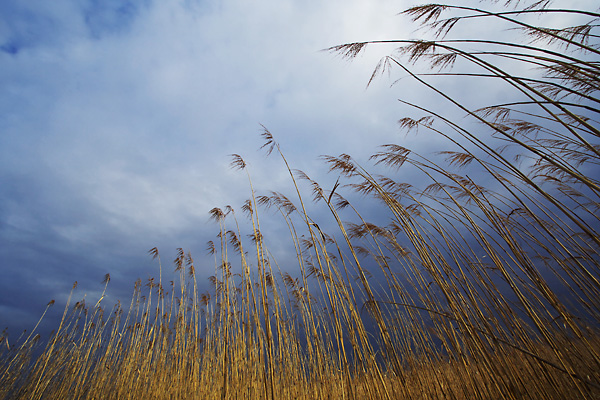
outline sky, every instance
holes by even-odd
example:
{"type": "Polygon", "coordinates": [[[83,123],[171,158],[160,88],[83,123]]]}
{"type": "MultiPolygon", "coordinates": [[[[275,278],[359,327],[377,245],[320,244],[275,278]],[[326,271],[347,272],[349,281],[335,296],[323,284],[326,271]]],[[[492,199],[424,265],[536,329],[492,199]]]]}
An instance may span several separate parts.
{"type": "MultiPolygon", "coordinates": [[[[112,278],[108,301],[129,300],[135,279],[156,276],[158,267],[147,251],[157,246],[167,269],[179,246],[200,260],[206,253],[206,241],[214,239],[219,227],[209,220],[209,209],[231,205],[238,210],[249,195],[247,176],[229,167],[231,153],[240,154],[247,161],[255,189],[260,193],[291,187],[280,160],[265,157],[261,140],[262,124],[273,133],[293,166],[333,185],[337,177],[328,175],[319,155],[349,153],[359,160],[367,160],[380,144],[401,142],[408,147],[425,149],[436,141],[405,137],[396,126],[400,114],[399,94],[426,102],[429,96],[408,85],[389,90],[394,79],[384,78],[365,88],[376,63],[393,48],[373,45],[351,63],[321,49],[349,42],[415,36],[415,26],[398,13],[413,4],[409,1],[387,0],[272,1],[124,0],[7,0],[0,3],[0,327],[8,327],[12,336],[33,326],[50,300],[57,300],[49,321],[60,315],[73,282],[80,283],[75,298],[85,296],[95,302],[101,292],[104,275],[109,272],[112,278]]],[[[201,280],[215,273],[211,263],[197,268],[201,280]]],[[[468,90],[449,80],[444,84],[465,91],[468,100],[468,90]]]]}
{"type": "MultiPolygon", "coordinates": [[[[239,208],[249,195],[246,175],[229,169],[230,154],[237,153],[246,158],[257,191],[276,190],[288,180],[278,161],[266,159],[260,150],[262,124],[274,134],[294,166],[323,175],[319,155],[346,153],[366,157],[381,143],[392,141],[400,135],[395,125],[397,101],[386,80],[365,90],[373,67],[386,50],[369,52],[350,63],[321,50],[330,46],[359,40],[380,39],[409,32],[398,14],[406,5],[397,1],[229,1],[163,0],[117,1],[2,1],[0,8],[0,264],[0,330],[7,326],[12,337],[35,324],[49,300],[56,299],[54,314],[59,316],[73,282],[79,281],[75,297],[93,299],[101,293],[104,274],[111,273],[111,300],[128,301],[135,279],[157,275],[158,266],[146,252],[156,245],[168,269],[180,246],[200,259],[205,253],[206,241],[214,239],[218,227],[209,220],[209,209],[229,205],[239,208]]],[[[211,264],[204,273],[206,277],[215,273],[211,264]]]]}

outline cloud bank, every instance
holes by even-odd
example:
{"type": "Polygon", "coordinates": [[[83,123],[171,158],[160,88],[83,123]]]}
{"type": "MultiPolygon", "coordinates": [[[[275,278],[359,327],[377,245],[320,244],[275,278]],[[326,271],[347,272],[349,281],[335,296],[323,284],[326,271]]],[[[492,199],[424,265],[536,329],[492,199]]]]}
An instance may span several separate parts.
{"type": "MultiPolygon", "coordinates": [[[[164,250],[168,261],[178,246],[202,255],[206,241],[214,237],[215,226],[208,222],[208,212],[213,206],[240,205],[249,194],[245,175],[230,170],[228,154],[239,153],[246,157],[258,189],[275,189],[286,180],[284,171],[258,153],[260,123],[271,129],[296,167],[322,171],[318,155],[346,153],[365,157],[379,144],[399,138],[395,125],[397,102],[386,81],[364,90],[373,67],[386,50],[367,52],[351,65],[320,50],[339,43],[407,35],[396,13],[406,7],[393,1],[265,2],[140,1],[52,1],[4,2],[0,7],[0,132],[0,264],[4,275],[0,282],[0,328],[9,327],[12,332],[31,327],[49,300],[64,301],[74,280],[80,282],[79,296],[86,292],[90,299],[102,289],[100,282],[107,271],[114,277],[113,297],[127,301],[134,279],[155,275],[157,266],[145,252],[155,245],[164,250]]],[[[212,266],[208,266],[205,275],[212,275],[212,266]]]]}

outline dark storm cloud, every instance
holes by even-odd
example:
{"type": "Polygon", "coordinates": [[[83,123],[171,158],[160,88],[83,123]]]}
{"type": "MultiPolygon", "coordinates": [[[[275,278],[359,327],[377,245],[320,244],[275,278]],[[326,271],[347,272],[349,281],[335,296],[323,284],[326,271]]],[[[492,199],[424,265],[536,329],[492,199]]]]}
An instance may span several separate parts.
{"type": "MultiPolygon", "coordinates": [[[[95,302],[102,290],[101,282],[106,272],[113,276],[106,302],[128,301],[135,280],[157,275],[158,265],[146,252],[152,247],[160,247],[165,274],[170,274],[178,246],[191,251],[199,263],[200,283],[215,272],[211,259],[203,260],[207,240],[214,239],[218,227],[207,222],[210,208],[230,204],[238,210],[250,192],[245,174],[228,169],[228,154],[240,153],[247,159],[256,189],[263,192],[290,184],[280,161],[258,154],[260,123],[267,125],[276,135],[295,167],[309,169],[320,164],[316,158],[323,153],[371,151],[364,144],[365,133],[374,144],[396,135],[393,97],[385,83],[366,92],[363,87],[379,55],[367,56],[350,65],[319,51],[334,44],[366,37],[377,38],[396,30],[397,5],[390,1],[305,3],[291,1],[255,3],[229,2],[208,5],[198,1],[56,1],[2,2],[0,10],[0,196],[0,328],[10,327],[13,339],[21,329],[32,327],[50,299],[57,300],[46,327],[47,332],[61,312],[74,280],[80,282],[74,298],[95,302]]],[[[283,256],[289,253],[280,242],[286,233],[271,235],[273,247],[283,256]]],[[[277,221],[264,224],[278,233],[277,221]]]]}
{"type": "MultiPolygon", "coordinates": [[[[446,145],[438,136],[402,136],[394,123],[407,112],[396,99],[400,97],[421,104],[441,104],[431,93],[405,79],[390,87],[396,77],[377,80],[365,91],[366,84],[380,57],[390,53],[394,47],[371,46],[351,64],[318,50],[342,43],[410,36],[408,23],[395,15],[407,6],[394,1],[258,2],[230,1],[208,6],[199,1],[54,1],[3,2],[0,6],[0,86],[0,271],[0,326],[24,328],[34,323],[48,301],[55,299],[60,310],[74,281],[81,283],[76,295],[94,303],[101,292],[104,273],[112,276],[108,299],[127,302],[135,279],[156,276],[158,265],[146,252],[155,245],[161,251],[164,269],[170,273],[177,246],[190,251],[197,261],[200,283],[215,272],[211,259],[203,259],[207,240],[214,239],[219,227],[207,222],[209,209],[231,205],[238,211],[250,194],[246,173],[229,169],[229,153],[240,153],[245,159],[258,195],[274,190],[295,193],[286,169],[278,157],[263,158],[260,135],[262,123],[275,135],[293,168],[299,168],[330,190],[339,176],[328,173],[319,155],[348,153],[364,164],[381,143],[399,143],[427,155],[431,148],[446,145]]],[[[274,212],[263,212],[268,244],[277,256],[295,258],[284,223],[274,212]]],[[[454,80],[437,81],[442,89],[457,89],[474,103],[499,101],[491,84],[482,92],[454,80]]],[[[389,222],[377,206],[366,209],[366,218],[383,225],[389,222]]],[[[315,218],[327,219],[323,204],[315,206],[315,218]]],[[[310,194],[310,187],[302,183],[302,190],[310,194]]]]}

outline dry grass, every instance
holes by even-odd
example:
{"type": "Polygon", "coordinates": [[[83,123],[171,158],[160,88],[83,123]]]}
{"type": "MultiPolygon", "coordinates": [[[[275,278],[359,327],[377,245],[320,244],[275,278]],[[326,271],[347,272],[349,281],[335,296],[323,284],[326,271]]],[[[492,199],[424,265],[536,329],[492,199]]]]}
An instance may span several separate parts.
{"type": "MultiPolygon", "coordinates": [[[[211,216],[219,226],[217,240],[208,244],[216,264],[210,293],[199,293],[193,258],[181,249],[174,263],[179,282],[167,284],[160,269],[159,279],[136,283],[130,306],[106,309],[100,304],[68,303],[59,326],[39,356],[32,357],[40,338],[30,336],[11,348],[3,335],[0,363],[0,397],[11,399],[71,398],[326,399],[499,399],[600,399],[600,273],[599,197],[598,90],[600,86],[596,28],[598,13],[581,10],[559,11],[586,20],[576,27],[538,27],[527,24],[529,14],[554,15],[546,0],[497,14],[469,7],[427,5],[408,9],[406,14],[435,30],[431,41],[387,41],[401,45],[398,54],[384,58],[372,76],[395,66],[467,116],[456,122],[433,109],[405,102],[423,116],[400,119],[401,128],[440,135],[448,141],[440,156],[424,157],[396,144],[385,145],[372,158],[377,168],[389,167],[390,176],[375,175],[346,155],[324,157],[325,165],[340,178],[329,191],[300,171],[293,171],[268,129],[262,133],[267,152],[280,157],[294,187],[293,197],[278,193],[255,195],[249,173],[250,199],[241,207],[251,231],[243,232],[232,207],[211,209],[211,216]],[[448,73],[416,74],[409,67],[413,61],[428,61],[435,68],[479,67],[480,74],[452,72],[465,79],[494,79],[519,95],[516,101],[471,110],[427,79],[441,79],[448,73]],[[534,41],[521,43],[447,39],[455,25],[486,17],[501,19],[534,41]],[[294,265],[281,269],[268,250],[268,233],[261,229],[260,208],[275,210],[289,229],[290,250],[297,255],[294,265]],[[376,203],[385,223],[366,222],[359,210],[376,203]],[[538,68],[528,77],[506,73],[507,63],[538,68]],[[413,177],[410,182],[397,180],[402,176],[413,177]],[[354,192],[365,198],[350,199],[354,192]]],[[[373,41],[339,46],[329,49],[351,59],[373,41]]],[[[231,167],[247,171],[245,160],[234,154],[231,167]]],[[[150,252],[161,263],[157,248],[150,252]]]]}

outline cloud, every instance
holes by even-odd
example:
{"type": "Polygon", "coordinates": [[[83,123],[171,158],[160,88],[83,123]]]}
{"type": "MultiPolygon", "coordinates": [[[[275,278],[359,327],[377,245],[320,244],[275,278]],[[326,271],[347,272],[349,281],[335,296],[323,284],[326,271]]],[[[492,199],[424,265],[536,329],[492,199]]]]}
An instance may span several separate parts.
{"type": "MultiPolygon", "coordinates": [[[[449,144],[436,135],[403,136],[394,123],[400,116],[423,114],[400,104],[397,99],[443,107],[445,113],[457,113],[411,79],[403,78],[389,90],[397,75],[375,80],[368,90],[364,89],[379,58],[392,52],[396,44],[370,46],[351,63],[319,50],[342,43],[424,35],[396,14],[409,5],[389,0],[361,1],[243,1],[209,2],[192,0],[130,1],[33,1],[0,3],[0,147],[0,263],[4,275],[0,282],[0,321],[17,329],[33,326],[46,303],[53,298],[64,303],[73,281],[80,281],[78,296],[87,293],[90,299],[101,292],[104,273],[112,273],[111,299],[128,300],[134,279],[156,275],[158,266],[145,252],[158,245],[167,270],[178,246],[191,251],[198,261],[205,252],[205,243],[216,235],[218,227],[207,222],[210,208],[231,205],[238,210],[250,193],[246,174],[229,169],[229,153],[239,153],[246,159],[254,187],[259,194],[274,190],[294,193],[286,169],[277,157],[265,159],[260,136],[262,123],[275,135],[290,163],[331,189],[338,176],[329,175],[318,155],[348,153],[364,164],[380,143],[399,143],[424,155],[449,144]]],[[[438,87],[452,91],[471,105],[500,102],[506,94],[490,84],[475,86],[458,79],[426,78],[438,87]]],[[[270,233],[271,248],[284,258],[291,250],[281,243],[287,239],[284,223],[265,212],[264,226],[270,233]]],[[[198,270],[205,277],[213,273],[211,261],[198,270]]],[[[377,206],[365,210],[367,219],[379,217],[377,206]]],[[[481,35],[496,32],[487,24],[481,35]]],[[[456,26],[467,34],[472,25],[456,26]]]]}
{"type": "Polygon", "coordinates": [[[106,34],[122,33],[128,29],[133,21],[138,17],[141,10],[149,5],[149,1],[122,1],[112,0],[104,1],[92,0],[82,5],[83,17],[86,24],[92,37],[97,38],[101,38],[106,34]]]}
{"type": "MultiPolygon", "coordinates": [[[[67,0],[52,2],[3,3],[0,13],[5,16],[0,33],[0,83],[4,89],[0,99],[0,176],[3,188],[0,194],[0,262],[7,277],[0,285],[0,320],[23,329],[52,298],[65,300],[73,281],[80,281],[80,293],[99,293],[105,272],[113,274],[113,295],[126,301],[134,279],[155,274],[157,266],[145,252],[157,245],[170,260],[177,246],[203,255],[206,241],[213,238],[217,227],[208,223],[208,210],[215,206],[239,206],[250,195],[245,174],[228,169],[228,154],[241,153],[247,160],[258,192],[290,186],[281,162],[259,154],[261,122],[271,129],[296,167],[310,169],[321,164],[316,158],[323,153],[355,152],[366,155],[377,143],[395,136],[393,99],[386,82],[365,92],[365,83],[379,55],[367,53],[351,65],[318,50],[347,41],[378,38],[397,30],[395,15],[397,5],[390,1],[362,2],[231,2],[209,5],[194,1],[89,1],[81,3],[67,0]],[[14,319],[20,310],[26,318],[14,319]]],[[[213,272],[211,267],[202,269],[207,276],[213,272]]]]}

